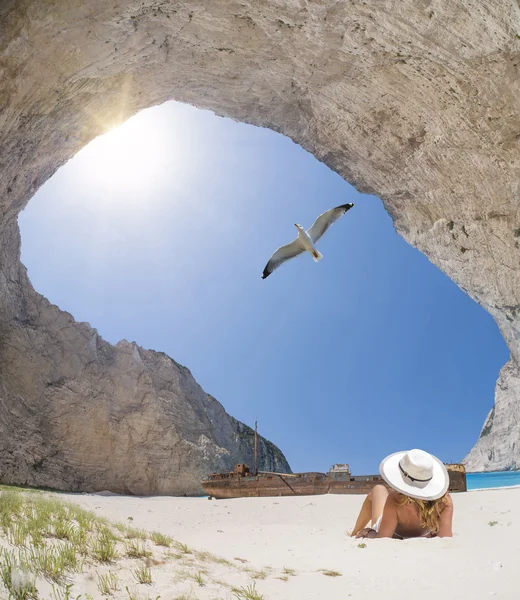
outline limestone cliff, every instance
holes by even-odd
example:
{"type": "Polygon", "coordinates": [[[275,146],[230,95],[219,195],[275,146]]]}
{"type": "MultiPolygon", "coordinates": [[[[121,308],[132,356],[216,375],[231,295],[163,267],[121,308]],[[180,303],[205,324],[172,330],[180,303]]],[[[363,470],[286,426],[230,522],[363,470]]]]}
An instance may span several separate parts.
{"type": "MultiPolygon", "coordinates": [[[[35,0],[7,0],[0,4],[0,416],[3,445],[8,438],[11,451],[33,459],[45,481],[60,477],[76,482],[78,465],[83,465],[84,482],[104,470],[78,447],[77,435],[94,446],[103,440],[122,471],[135,438],[150,490],[158,479],[159,465],[169,464],[175,437],[173,411],[163,397],[166,359],[124,346],[114,349],[100,341],[89,328],[54,309],[33,291],[20,264],[16,216],[38,187],[60,166],[92,138],[139,110],[172,98],[214,110],[220,114],[285,133],[363,191],[381,196],[398,232],[440,268],[494,317],[511,351],[511,360],[502,371],[496,392],[495,410],[467,464],[469,468],[515,466],[519,456],[517,428],[511,425],[518,414],[520,342],[520,8],[515,0],[420,0],[189,0],[58,0],[52,3],[35,0]],[[157,447],[150,432],[171,430],[167,447],[157,447]],[[62,427],[62,414],[74,397],[75,417],[62,427]],[[124,421],[128,445],[116,443],[124,421]],[[141,390],[136,396],[122,393],[135,385],[141,390]],[[124,373],[131,363],[135,380],[124,373]],[[82,411],[91,405],[96,407],[84,417],[82,411]]],[[[189,423],[185,443],[190,458],[179,466],[179,477],[205,453],[199,436],[209,430],[189,423]]],[[[11,480],[24,480],[29,469],[3,451],[0,456],[4,471],[9,466],[11,480]]],[[[190,407],[197,419],[205,412],[195,403],[190,407]]],[[[171,367],[172,378],[183,379],[182,370],[171,367]]]]}
{"type": "Polygon", "coordinates": [[[520,470],[520,412],[519,408],[520,398],[520,376],[517,365],[511,359],[502,370],[497,385],[495,395],[495,404],[488,415],[476,444],[464,461],[468,470],[472,471],[501,470],[520,470]]]}
{"type": "MultiPolygon", "coordinates": [[[[253,463],[253,431],[228,415],[216,399],[206,394],[193,378],[189,370],[162,353],[146,350],[133,343],[121,341],[114,348],[85,323],[76,324],[71,317],[32,292],[16,323],[2,332],[0,352],[0,370],[2,385],[0,397],[0,481],[76,491],[108,490],[136,494],[195,494],[201,492],[201,476],[216,470],[231,470],[236,462],[253,463]]],[[[282,453],[272,444],[259,436],[259,464],[261,469],[285,471],[290,468],[282,453]]]]}

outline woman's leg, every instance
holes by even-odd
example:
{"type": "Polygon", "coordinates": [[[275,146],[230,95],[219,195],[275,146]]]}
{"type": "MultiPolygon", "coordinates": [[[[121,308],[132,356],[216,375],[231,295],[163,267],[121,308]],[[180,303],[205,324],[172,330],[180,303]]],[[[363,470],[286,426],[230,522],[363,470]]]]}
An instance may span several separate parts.
{"type": "Polygon", "coordinates": [[[378,484],[371,491],[367,496],[364,501],[354,528],[350,536],[356,536],[360,531],[366,527],[370,521],[373,525],[382,514],[388,494],[388,491],[385,486],[378,484]]]}

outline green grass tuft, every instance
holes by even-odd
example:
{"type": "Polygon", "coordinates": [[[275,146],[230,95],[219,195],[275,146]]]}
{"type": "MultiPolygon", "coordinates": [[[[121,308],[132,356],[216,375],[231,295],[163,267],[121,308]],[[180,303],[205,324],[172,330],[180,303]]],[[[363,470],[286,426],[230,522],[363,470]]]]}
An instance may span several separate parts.
{"type": "Polygon", "coordinates": [[[97,574],[98,580],[97,586],[99,591],[104,595],[113,595],[114,592],[118,590],[118,579],[116,575],[110,571],[104,575],[97,574]]]}
{"type": "MultiPolygon", "coordinates": [[[[73,583],[69,584],[65,584],[64,588],[60,587],[56,587],[53,583],[52,588],[52,593],[51,600],[73,600],[72,593],[73,583]]],[[[80,595],[76,596],[75,600],[79,600],[83,597],[80,595]]]]}
{"type": "Polygon", "coordinates": [[[132,573],[134,577],[139,583],[144,584],[152,584],[152,576],[150,568],[146,567],[145,565],[141,565],[141,566],[135,569],[132,573]]]}
{"type": "Polygon", "coordinates": [[[24,600],[37,599],[38,595],[35,583],[35,578],[33,574],[23,568],[21,564],[15,559],[14,554],[7,551],[0,552],[0,577],[4,585],[7,589],[9,593],[9,600],[24,600]]]}
{"type": "Polygon", "coordinates": [[[175,542],[174,547],[182,554],[192,554],[192,551],[187,545],[180,542],[175,542]]]}
{"type": "Polygon", "coordinates": [[[131,558],[142,558],[152,556],[152,552],[146,549],[144,540],[135,539],[125,542],[125,551],[127,556],[131,558]]]}
{"type": "Polygon", "coordinates": [[[83,564],[78,558],[75,548],[70,543],[60,544],[61,545],[49,546],[31,547],[20,555],[23,563],[31,568],[36,573],[48,580],[58,583],[62,582],[65,576],[69,573],[81,571],[83,564]]]}
{"type": "Polygon", "coordinates": [[[264,580],[268,576],[268,572],[267,569],[255,570],[246,568],[245,571],[250,574],[251,578],[257,580],[264,580]]]}
{"type": "Polygon", "coordinates": [[[256,589],[256,584],[253,584],[246,587],[236,588],[232,588],[232,592],[235,598],[239,600],[263,600],[265,597],[259,594],[256,589]]]}
{"type": "Polygon", "coordinates": [[[193,574],[192,578],[199,586],[200,587],[204,587],[206,583],[203,576],[203,572],[199,571],[197,573],[193,574]]]}
{"type": "Polygon", "coordinates": [[[75,537],[76,529],[70,521],[66,517],[62,516],[54,521],[53,525],[54,531],[54,537],[58,539],[67,540],[71,540],[75,537]]]}
{"type": "Polygon", "coordinates": [[[152,532],[150,536],[150,538],[156,545],[163,546],[169,548],[173,542],[172,538],[159,532],[152,532]]]}
{"type": "Polygon", "coordinates": [[[116,539],[110,530],[106,527],[100,531],[92,546],[92,552],[95,558],[100,562],[109,563],[116,559],[118,556],[116,549],[116,539]]]}
{"type": "Polygon", "coordinates": [[[134,528],[127,528],[126,533],[126,538],[129,539],[137,539],[146,540],[148,536],[147,537],[147,533],[142,530],[134,528]]]}
{"type": "Polygon", "coordinates": [[[29,533],[26,522],[20,521],[21,522],[12,521],[7,531],[7,539],[10,544],[20,547],[26,546],[26,542],[29,535],[29,533]]]}

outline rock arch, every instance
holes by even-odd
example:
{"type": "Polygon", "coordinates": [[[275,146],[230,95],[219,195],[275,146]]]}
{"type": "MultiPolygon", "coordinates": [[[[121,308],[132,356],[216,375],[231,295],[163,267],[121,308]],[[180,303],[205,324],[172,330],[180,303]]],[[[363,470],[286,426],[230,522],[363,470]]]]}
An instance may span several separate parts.
{"type": "MultiPolygon", "coordinates": [[[[405,0],[370,3],[360,0],[175,0],[73,0],[44,3],[33,0],[6,0],[0,10],[0,477],[6,481],[79,489],[107,488],[142,493],[195,491],[199,464],[219,466],[238,451],[238,427],[196,384],[187,371],[159,353],[150,353],[125,342],[110,347],[87,324],[77,323],[34,291],[20,262],[20,241],[16,218],[38,187],[87,142],[141,109],[172,99],[211,109],[217,113],[285,133],[363,191],[380,196],[401,235],[440,268],[495,318],[512,354],[500,375],[493,410],[467,463],[476,468],[514,468],[520,465],[518,427],[520,336],[520,10],[514,1],[450,2],[405,0]],[[164,445],[149,442],[160,411],[171,430],[185,407],[182,435],[164,437],[164,445]],[[177,442],[182,448],[177,466],[171,467],[171,451],[177,442]],[[117,381],[112,373],[119,368],[129,373],[117,381]],[[92,419],[97,417],[98,433],[92,437],[92,419]],[[166,473],[176,482],[163,486],[166,473]]],[[[275,448],[265,452],[273,467],[285,460],[275,448]]]]}

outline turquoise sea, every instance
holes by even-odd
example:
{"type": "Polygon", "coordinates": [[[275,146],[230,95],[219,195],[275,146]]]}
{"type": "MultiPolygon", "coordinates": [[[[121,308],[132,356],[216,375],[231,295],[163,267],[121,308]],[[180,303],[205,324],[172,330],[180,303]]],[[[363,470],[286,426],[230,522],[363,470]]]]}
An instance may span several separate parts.
{"type": "Polygon", "coordinates": [[[500,472],[472,473],[467,473],[467,490],[512,486],[520,485],[520,471],[504,471],[500,472]]]}

